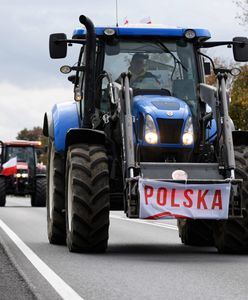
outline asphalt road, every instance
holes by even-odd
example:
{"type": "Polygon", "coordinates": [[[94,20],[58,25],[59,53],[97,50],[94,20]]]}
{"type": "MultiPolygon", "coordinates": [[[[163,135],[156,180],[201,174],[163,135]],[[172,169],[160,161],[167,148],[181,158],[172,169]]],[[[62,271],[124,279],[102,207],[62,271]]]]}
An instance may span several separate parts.
{"type": "MultiPolygon", "coordinates": [[[[17,290],[19,297],[11,299],[22,299],[22,293],[27,293],[27,299],[68,299],[102,300],[123,299],[242,299],[248,299],[248,256],[242,255],[221,255],[213,248],[196,248],[182,245],[178,237],[175,220],[142,222],[138,220],[129,220],[120,212],[111,212],[111,220],[109,246],[107,253],[103,254],[80,254],[70,253],[66,246],[55,246],[48,243],[46,231],[46,213],[45,208],[30,208],[30,199],[9,197],[7,201],[7,206],[0,209],[0,241],[4,249],[10,257],[11,261],[21,275],[17,274],[10,276],[13,284],[20,282],[24,290],[17,290]],[[29,289],[25,288],[27,283],[29,289]]],[[[1,271],[4,275],[6,267],[8,275],[10,264],[1,265],[1,271]]]]}

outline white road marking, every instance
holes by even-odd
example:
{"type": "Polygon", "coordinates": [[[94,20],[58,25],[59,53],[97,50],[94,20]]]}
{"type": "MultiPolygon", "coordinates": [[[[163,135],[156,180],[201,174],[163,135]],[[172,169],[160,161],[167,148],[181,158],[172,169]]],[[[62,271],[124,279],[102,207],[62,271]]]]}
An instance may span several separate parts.
{"type": "Polygon", "coordinates": [[[142,219],[133,219],[125,217],[115,215],[111,214],[110,217],[116,219],[118,219],[126,221],[140,223],[153,226],[159,227],[163,227],[168,229],[177,230],[178,230],[177,226],[169,224],[163,223],[159,223],[156,221],[151,220],[147,221],[142,219]]]}
{"type": "Polygon", "coordinates": [[[64,281],[51,269],[24,243],[2,220],[0,220],[0,226],[2,229],[9,237],[26,257],[33,265],[39,272],[49,283],[63,299],[68,300],[83,300],[83,298],[81,297],[64,281]]]}

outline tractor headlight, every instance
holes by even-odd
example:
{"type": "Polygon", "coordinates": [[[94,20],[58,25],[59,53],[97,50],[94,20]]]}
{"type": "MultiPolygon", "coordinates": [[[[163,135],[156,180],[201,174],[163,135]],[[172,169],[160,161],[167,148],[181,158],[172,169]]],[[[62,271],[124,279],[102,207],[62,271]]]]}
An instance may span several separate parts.
{"type": "Polygon", "coordinates": [[[158,136],[155,124],[153,118],[148,114],[146,115],[145,124],[145,141],[150,144],[156,144],[158,141],[158,136]]]}
{"type": "Polygon", "coordinates": [[[27,173],[23,173],[22,176],[22,178],[28,178],[28,174],[27,173]]]}
{"type": "Polygon", "coordinates": [[[80,90],[80,88],[76,87],[74,93],[74,100],[77,101],[81,101],[82,99],[82,94],[80,90]]]}
{"type": "Polygon", "coordinates": [[[20,178],[21,176],[20,172],[19,174],[18,172],[16,175],[17,178],[20,178]]]}
{"type": "Polygon", "coordinates": [[[185,145],[192,145],[194,141],[193,128],[192,118],[190,115],[187,120],[184,128],[184,132],[182,138],[182,143],[185,145]]]}
{"type": "Polygon", "coordinates": [[[116,33],[114,29],[110,28],[106,28],[104,31],[104,34],[107,36],[112,36],[116,34],[114,33],[116,33]]]}
{"type": "Polygon", "coordinates": [[[196,32],[192,29],[187,29],[184,34],[184,36],[188,39],[194,39],[196,36],[196,32]]]}

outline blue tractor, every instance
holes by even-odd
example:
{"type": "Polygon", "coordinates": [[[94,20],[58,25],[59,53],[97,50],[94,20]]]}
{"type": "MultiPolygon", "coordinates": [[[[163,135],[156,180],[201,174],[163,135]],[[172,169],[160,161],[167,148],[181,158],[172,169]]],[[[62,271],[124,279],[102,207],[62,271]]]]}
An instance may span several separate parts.
{"type": "Polygon", "coordinates": [[[248,133],[243,131],[236,131],[228,113],[229,99],[226,89],[227,76],[237,70],[215,68],[213,62],[201,49],[224,45],[233,48],[234,58],[238,61],[248,61],[248,39],[236,36],[232,41],[209,42],[210,34],[207,29],[171,28],[151,25],[114,27],[95,27],[90,19],[82,15],[79,19],[84,27],[74,31],[72,39],[68,39],[62,32],[50,35],[50,57],[56,59],[66,57],[68,45],[81,44],[78,63],[71,67],[66,65],[61,67],[61,73],[76,72],[67,78],[74,84],[74,101],[54,105],[52,112],[45,114],[43,132],[49,139],[49,155],[47,183],[47,220],[49,241],[53,244],[66,244],[71,252],[102,252],[107,249],[109,232],[109,218],[110,210],[124,210],[128,218],[155,219],[165,217],[173,217],[178,219],[179,234],[183,243],[189,245],[213,245],[221,252],[248,252],[248,148],[248,133]],[[205,75],[210,73],[211,61],[216,75],[217,87],[211,87],[205,83],[205,75]]]}

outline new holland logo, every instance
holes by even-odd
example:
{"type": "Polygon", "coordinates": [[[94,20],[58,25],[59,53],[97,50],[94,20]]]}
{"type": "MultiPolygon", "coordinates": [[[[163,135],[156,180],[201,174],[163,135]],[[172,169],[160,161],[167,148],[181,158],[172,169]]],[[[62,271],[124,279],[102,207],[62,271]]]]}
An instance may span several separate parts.
{"type": "Polygon", "coordinates": [[[171,117],[172,116],[174,115],[173,111],[167,111],[166,114],[171,117]]]}

